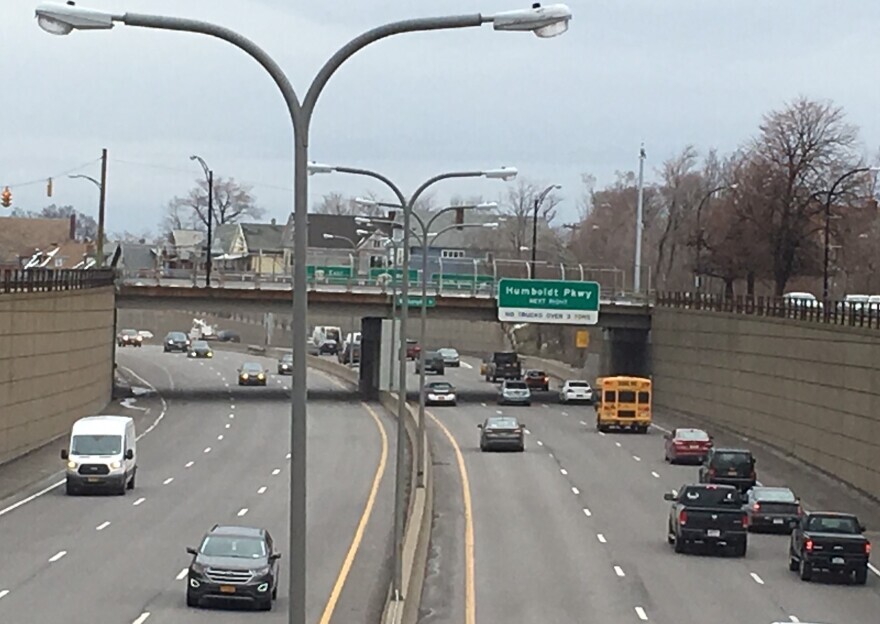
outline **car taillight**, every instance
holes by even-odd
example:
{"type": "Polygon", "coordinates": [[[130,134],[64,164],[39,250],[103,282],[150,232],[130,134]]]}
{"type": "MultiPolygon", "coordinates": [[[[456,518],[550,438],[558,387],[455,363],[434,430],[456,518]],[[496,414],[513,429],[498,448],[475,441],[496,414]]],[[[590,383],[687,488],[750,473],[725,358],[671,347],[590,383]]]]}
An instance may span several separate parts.
{"type": "Polygon", "coordinates": [[[755,502],[753,506],[753,511],[760,511],[760,504],[759,502],[755,502]]]}
{"type": "Polygon", "coordinates": [[[749,518],[747,514],[743,514],[742,519],[742,527],[747,528],[749,524],[749,518]]]}
{"type": "Polygon", "coordinates": [[[804,547],[807,552],[812,552],[813,550],[814,544],[812,539],[807,539],[804,544],[804,547]]]}
{"type": "Polygon", "coordinates": [[[871,544],[870,542],[866,542],[865,545],[865,554],[868,555],[871,553],[871,544]]]}
{"type": "Polygon", "coordinates": [[[804,511],[802,505],[800,504],[798,504],[797,510],[797,514],[798,516],[802,516],[804,511]]]}
{"type": "Polygon", "coordinates": [[[716,469],[714,467],[710,467],[708,473],[710,478],[714,477],[716,473],[716,469]]]}
{"type": "Polygon", "coordinates": [[[679,514],[679,524],[681,525],[685,525],[687,521],[687,513],[685,510],[681,510],[679,514]]]}
{"type": "Polygon", "coordinates": [[[754,470],[753,469],[750,473],[750,479],[756,479],[756,471],[754,470]]]}

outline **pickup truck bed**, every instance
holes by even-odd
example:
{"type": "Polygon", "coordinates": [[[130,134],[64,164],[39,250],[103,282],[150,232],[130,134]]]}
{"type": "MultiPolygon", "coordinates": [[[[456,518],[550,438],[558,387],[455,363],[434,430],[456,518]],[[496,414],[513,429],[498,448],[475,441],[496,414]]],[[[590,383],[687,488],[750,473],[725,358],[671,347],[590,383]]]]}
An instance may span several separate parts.
{"type": "Polygon", "coordinates": [[[747,551],[748,514],[739,505],[708,505],[703,501],[689,500],[688,495],[705,490],[720,490],[739,500],[739,495],[732,486],[699,486],[688,486],[676,497],[670,499],[674,501],[670,512],[667,541],[674,546],[677,553],[683,553],[689,550],[692,545],[701,544],[714,547],[724,546],[732,548],[737,556],[745,556],[747,551]]]}

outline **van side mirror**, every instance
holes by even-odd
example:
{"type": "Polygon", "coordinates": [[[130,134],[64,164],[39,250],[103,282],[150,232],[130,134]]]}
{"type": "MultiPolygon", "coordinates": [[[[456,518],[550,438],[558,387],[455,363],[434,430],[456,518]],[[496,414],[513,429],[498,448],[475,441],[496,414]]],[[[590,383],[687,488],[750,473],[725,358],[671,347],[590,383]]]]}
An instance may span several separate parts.
{"type": "Polygon", "coordinates": [[[134,453],[133,449],[128,449],[125,454],[125,459],[130,460],[134,459],[134,453]]]}
{"type": "Polygon", "coordinates": [[[281,558],[282,555],[279,553],[273,553],[269,558],[270,562],[272,561],[276,561],[281,558]]]}
{"type": "Polygon", "coordinates": [[[66,449],[62,449],[60,453],[61,459],[65,460],[69,459],[69,451],[66,449]]]}
{"type": "Polygon", "coordinates": [[[674,501],[675,497],[674,493],[670,492],[668,492],[664,494],[664,500],[667,501],[674,501]]]}
{"type": "Polygon", "coordinates": [[[187,547],[186,550],[187,553],[194,556],[198,554],[196,549],[191,547],[187,547]]]}
{"type": "Polygon", "coordinates": [[[478,424],[477,427],[478,429],[482,429],[483,427],[483,425],[482,424],[478,424]]]}
{"type": "Polygon", "coordinates": [[[859,531],[863,533],[866,531],[866,527],[865,524],[861,523],[859,525],[859,531]]]}

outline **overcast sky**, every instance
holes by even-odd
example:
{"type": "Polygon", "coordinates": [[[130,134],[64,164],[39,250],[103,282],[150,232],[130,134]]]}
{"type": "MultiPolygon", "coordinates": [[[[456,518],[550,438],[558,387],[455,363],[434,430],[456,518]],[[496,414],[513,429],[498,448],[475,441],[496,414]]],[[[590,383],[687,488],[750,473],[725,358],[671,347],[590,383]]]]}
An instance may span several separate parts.
{"type": "MultiPolygon", "coordinates": [[[[860,129],[866,154],[874,155],[880,143],[880,90],[877,86],[880,2],[862,0],[570,0],[574,18],[567,34],[547,41],[526,33],[496,33],[490,27],[399,36],[372,45],[345,63],[321,96],[312,125],[311,160],[378,169],[409,191],[427,177],[448,170],[514,166],[529,180],[563,185],[562,222],[576,218],[583,171],[596,175],[600,184],[613,180],[615,171],[637,168],[639,142],[646,142],[649,181],[662,161],[688,144],[730,151],[755,131],[762,114],[801,94],[837,102],[860,129]]],[[[11,185],[16,206],[32,210],[53,202],[95,213],[98,193],[89,183],[60,175],[72,170],[98,177],[100,148],[109,148],[108,231],[156,229],[169,198],[185,194],[202,171],[188,157],[199,153],[218,174],[248,182],[268,217],[285,220],[292,204],[291,127],[278,91],[259,65],[230,45],[201,36],[124,27],[54,38],[36,27],[31,0],[0,0],[0,185],[11,185]],[[46,198],[44,179],[55,175],[54,197],[46,198]]],[[[228,26],[253,39],[277,59],[302,97],[321,64],[350,38],[381,23],[416,16],[498,11],[526,7],[506,0],[407,2],[403,0],[83,0],[78,4],[102,9],[195,17],[228,26]]],[[[387,193],[361,179],[337,175],[311,177],[310,202],[333,190],[356,196],[371,190],[384,199],[387,193]]],[[[435,197],[441,201],[454,194],[497,197],[505,182],[482,180],[441,186],[435,197]]]]}

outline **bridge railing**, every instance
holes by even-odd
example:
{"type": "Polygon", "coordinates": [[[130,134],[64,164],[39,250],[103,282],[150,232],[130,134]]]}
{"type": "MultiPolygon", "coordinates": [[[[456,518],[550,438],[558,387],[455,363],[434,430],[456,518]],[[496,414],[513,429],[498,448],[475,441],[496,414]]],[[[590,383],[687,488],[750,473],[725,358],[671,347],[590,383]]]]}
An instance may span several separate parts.
{"type": "Polygon", "coordinates": [[[77,290],[81,289],[114,286],[114,269],[4,269],[0,274],[0,294],[77,290]]]}
{"type": "Polygon", "coordinates": [[[787,319],[844,326],[880,329],[880,302],[857,302],[842,300],[830,300],[826,302],[796,298],[742,295],[733,297],[703,293],[683,292],[657,292],[655,299],[655,306],[660,307],[701,310],[787,319]]]}

